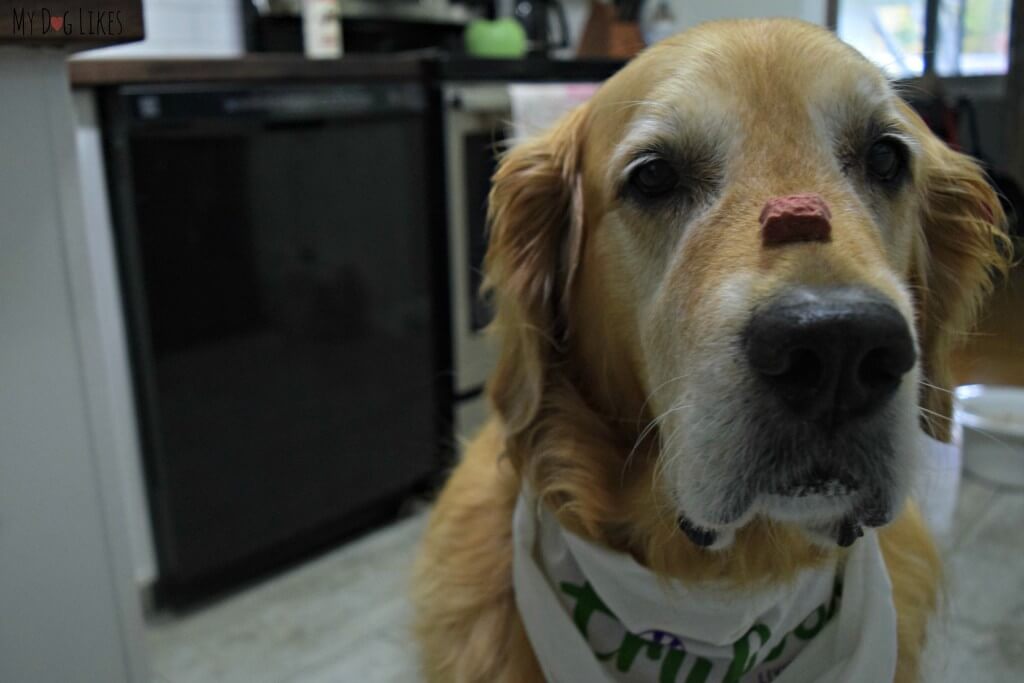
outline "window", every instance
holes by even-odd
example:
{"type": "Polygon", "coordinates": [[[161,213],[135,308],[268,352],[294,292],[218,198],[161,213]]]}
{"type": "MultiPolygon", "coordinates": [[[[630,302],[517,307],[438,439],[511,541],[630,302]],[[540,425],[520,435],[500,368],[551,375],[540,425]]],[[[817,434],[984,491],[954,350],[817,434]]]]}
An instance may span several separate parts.
{"type": "Polygon", "coordinates": [[[1006,74],[1008,65],[1011,0],[940,0],[938,11],[938,25],[935,67],[938,74],[944,76],[962,75],[966,76],[1006,74]]]}
{"type": "Polygon", "coordinates": [[[1008,64],[1010,16],[1012,0],[845,0],[837,3],[836,26],[838,35],[884,69],[892,78],[920,77],[929,67],[942,76],[1000,75],[1006,73],[1008,64]],[[934,12],[935,36],[930,37],[926,28],[934,12]]]}
{"type": "Polygon", "coordinates": [[[847,0],[839,4],[837,31],[839,36],[881,67],[890,76],[898,78],[920,76],[924,71],[925,0],[894,1],[890,0],[847,0]]]}

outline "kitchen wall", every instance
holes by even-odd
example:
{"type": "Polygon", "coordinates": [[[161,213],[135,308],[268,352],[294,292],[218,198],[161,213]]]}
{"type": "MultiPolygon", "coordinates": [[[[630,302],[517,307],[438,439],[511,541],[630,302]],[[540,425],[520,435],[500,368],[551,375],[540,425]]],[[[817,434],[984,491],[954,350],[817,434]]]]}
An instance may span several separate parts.
{"type": "Polygon", "coordinates": [[[244,48],[240,0],[143,0],[144,17],[146,37],[144,41],[128,45],[89,51],[84,55],[89,58],[104,57],[159,56],[227,56],[240,54],[244,48]]]}
{"type": "MultiPolygon", "coordinates": [[[[826,17],[827,0],[667,0],[677,21],[677,29],[682,30],[706,21],[729,18],[782,17],[797,18],[824,25],[826,17]]],[[[589,12],[590,0],[561,0],[566,12],[572,38],[573,48],[559,56],[570,56],[574,54],[589,12]]],[[[644,22],[656,11],[662,0],[644,0],[644,22]]],[[[505,7],[511,7],[515,0],[501,0],[505,7]]]]}
{"type": "MultiPolygon", "coordinates": [[[[819,24],[824,24],[826,16],[826,0],[717,0],[713,2],[696,2],[692,0],[670,0],[673,9],[683,28],[706,21],[725,18],[777,17],[793,17],[819,24]]],[[[658,4],[658,0],[648,0],[648,12],[658,4]]]]}

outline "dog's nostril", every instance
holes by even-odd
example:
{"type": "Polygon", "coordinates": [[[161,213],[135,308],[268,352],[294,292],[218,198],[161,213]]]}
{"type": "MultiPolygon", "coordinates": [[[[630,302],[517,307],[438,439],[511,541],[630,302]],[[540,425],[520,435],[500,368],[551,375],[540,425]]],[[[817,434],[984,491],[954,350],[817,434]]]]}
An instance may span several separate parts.
{"type": "Polygon", "coordinates": [[[777,297],[753,315],[745,333],[747,356],[752,367],[783,404],[804,419],[826,418],[829,424],[878,409],[895,392],[904,374],[914,366],[916,356],[908,325],[900,312],[879,294],[866,288],[852,287],[813,288],[797,287],[777,297]]]}
{"type": "Polygon", "coordinates": [[[814,350],[806,348],[796,348],[789,354],[786,370],[778,375],[779,380],[793,385],[813,388],[821,383],[824,370],[824,365],[820,357],[814,350]]]}
{"type": "Polygon", "coordinates": [[[871,388],[897,383],[907,369],[899,370],[893,349],[886,347],[871,349],[863,358],[859,366],[857,376],[860,383],[866,387],[871,388]]]}

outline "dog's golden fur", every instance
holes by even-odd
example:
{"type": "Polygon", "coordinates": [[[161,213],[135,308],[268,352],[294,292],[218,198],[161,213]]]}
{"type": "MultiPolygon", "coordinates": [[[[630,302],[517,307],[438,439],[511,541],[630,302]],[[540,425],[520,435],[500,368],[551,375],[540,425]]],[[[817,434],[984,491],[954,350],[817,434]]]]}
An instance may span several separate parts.
{"type": "MultiPolygon", "coordinates": [[[[768,263],[752,230],[727,239],[691,239],[687,281],[666,287],[704,327],[716,323],[699,304],[726,274],[749,263],[773,273],[774,282],[801,280],[865,280],[886,293],[897,288],[878,273],[894,270],[911,295],[922,370],[922,426],[940,440],[948,437],[951,379],[946,361],[951,347],[970,326],[993,272],[1003,267],[1000,205],[975,163],[937,140],[908,108],[896,103],[919,147],[910,197],[888,210],[891,219],[911,224],[904,240],[885,243],[867,229],[862,209],[832,175],[816,170],[806,141],[789,133],[810,88],[842,90],[855,75],[878,72],[825,31],[796,21],[712,23],[667,41],[644,53],[544,136],[511,149],[494,178],[486,285],[496,298],[501,357],[488,389],[496,414],[470,446],[438,499],[415,567],[416,631],[428,681],[459,683],[524,683],[543,680],[514,603],[511,579],[513,507],[524,480],[553,509],[563,527],[635,557],[659,575],[695,582],[713,578],[742,588],[787,581],[800,570],[832,560],[838,551],[821,549],[794,527],[758,517],[738,531],[733,546],[716,552],[696,547],[679,531],[657,484],[663,468],[658,438],[645,438],[652,429],[652,369],[632,311],[636,292],[621,248],[603,227],[617,200],[607,178],[618,145],[639,104],[672,95],[713,98],[702,79],[726,83],[753,112],[739,109],[747,155],[725,181],[745,191],[724,195],[714,220],[723,225],[746,225],[765,196],[810,188],[829,197],[839,222],[850,227],[819,259],[828,261],[823,272],[780,256],[768,263]]],[[[928,619],[936,606],[941,574],[936,552],[914,504],[908,503],[895,520],[880,530],[880,542],[892,580],[899,627],[897,682],[915,682],[928,619]]],[[[651,252],[635,251],[628,256],[644,264],[651,252]]],[[[652,234],[652,251],[663,248],[652,234]]],[[[857,101],[836,103],[855,110],[857,101]]]]}

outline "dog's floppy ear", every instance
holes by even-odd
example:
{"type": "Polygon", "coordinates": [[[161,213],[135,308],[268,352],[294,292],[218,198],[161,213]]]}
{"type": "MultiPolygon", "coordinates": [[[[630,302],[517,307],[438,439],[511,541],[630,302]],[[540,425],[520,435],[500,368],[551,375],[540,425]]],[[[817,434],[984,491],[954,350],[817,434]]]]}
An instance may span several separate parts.
{"type": "Polygon", "coordinates": [[[950,352],[965,340],[973,325],[984,297],[992,291],[993,277],[1006,272],[1011,251],[1005,231],[1005,216],[999,200],[979,166],[972,158],[951,149],[929,131],[923,122],[907,107],[904,111],[922,145],[923,154],[916,182],[922,204],[921,227],[915,246],[913,273],[924,381],[921,392],[922,426],[935,438],[948,441],[951,413],[953,380],[950,365],[950,352]]]}
{"type": "Polygon", "coordinates": [[[496,312],[493,328],[501,343],[499,361],[488,386],[491,399],[504,421],[508,434],[516,434],[530,425],[540,408],[547,372],[553,357],[568,333],[568,301],[582,246],[583,221],[581,159],[586,110],[585,104],[564,117],[550,132],[515,146],[505,154],[494,177],[489,202],[490,239],[485,264],[484,292],[494,297],[496,312]]]}

